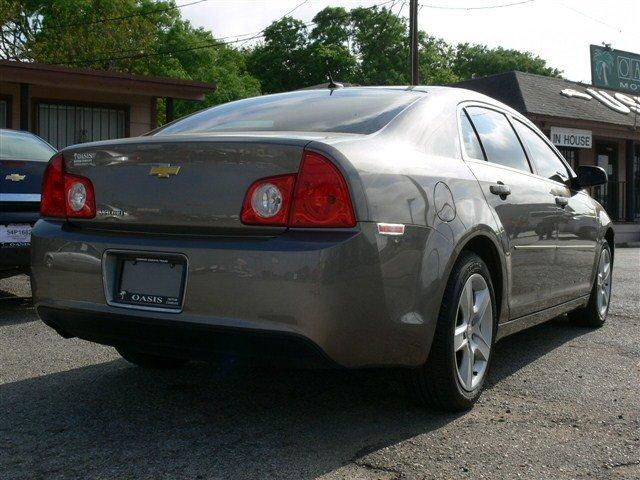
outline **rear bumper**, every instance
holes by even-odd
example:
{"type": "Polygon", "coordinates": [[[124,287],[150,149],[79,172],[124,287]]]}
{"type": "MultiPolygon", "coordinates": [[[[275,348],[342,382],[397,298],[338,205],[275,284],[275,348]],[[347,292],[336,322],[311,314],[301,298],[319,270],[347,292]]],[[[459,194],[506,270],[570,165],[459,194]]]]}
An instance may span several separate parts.
{"type": "Polygon", "coordinates": [[[168,320],[142,318],[138,316],[103,314],[90,311],[57,309],[48,307],[39,307],[38,313],[42,320],[65,338],[78,337],[98,343],[117,346],[131,344],[133,339],[138,339],[135,343],[138,350],[143,352],[180,358],[211,360],[225,360],[239,358],[260,362],[267,360],[289,365],[321,367],[331,367],[336,365],[321,349],[303,336],[289,333],[231,328],[199,323],[190,323],[168,320]]]}
{"type": "Polygon", "coordinates": [[[164,351],[183,356],[200,357],[215,354],[250,356],[273,356],[274,351],[293,352],[302,357],[313,351],[341,366],[354,367],[389,365],[416,366],[425,361],[430,345],[440,300],[436,281],[441,266],[432,264],[437,255],[425,255],[435,235],[427,228],[409,227],[403,237],[380,237],[375,231],[375,224],[361,223],[358,231],[327,233],[290,232],[270,238],[232,238],[136,235],[72,230],[58,222],[39,221],[32,235],[32,287],[37,311],[45,322],[55,327],[65,336],[74,336],[109,345],[132,344],[143,350],[164,351]],[[182,313],[133,310],[107,304],[103,282],[102,258],[105,251],[111,249],[179,253],[189,258],[188,277],[182,313]]]}

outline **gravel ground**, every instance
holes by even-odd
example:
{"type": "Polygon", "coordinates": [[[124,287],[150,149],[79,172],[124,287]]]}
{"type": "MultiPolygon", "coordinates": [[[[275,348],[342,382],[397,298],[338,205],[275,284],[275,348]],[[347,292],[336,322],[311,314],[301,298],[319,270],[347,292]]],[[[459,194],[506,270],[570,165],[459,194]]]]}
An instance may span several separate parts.
{"type": "Polygon", "coordinates": [[[413,405],[398,372],[357,372],[253,370],[195,364],[179,371],[144,371],[120,359],[113,349],[77,340],[64,340],[38,321],[29,299],[29,287],[25,276],[0,282],[0,478],[141,479],[188,478],[377,479],[416,478],[640,479],[640,249],[621,249],[616,252],[614,297],[608,323],[598,331],[574,327],[561,318],[505,339],[497,345],[488,388],[472,412],[458,415],[435,414],[413,405]]]}

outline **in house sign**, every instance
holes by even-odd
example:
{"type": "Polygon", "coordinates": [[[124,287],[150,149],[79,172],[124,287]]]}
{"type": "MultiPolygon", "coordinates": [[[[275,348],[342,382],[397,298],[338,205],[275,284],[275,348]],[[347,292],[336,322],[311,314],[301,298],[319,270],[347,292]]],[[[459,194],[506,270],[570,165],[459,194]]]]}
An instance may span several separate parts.
{"type": "Polygon", "coordinates": [[[557,127],[551,127],[550,132],[550,137],[553,144],[564,147],[587,148],[592,148],[592,132],[588,130],[573,129],[557,127]]]}

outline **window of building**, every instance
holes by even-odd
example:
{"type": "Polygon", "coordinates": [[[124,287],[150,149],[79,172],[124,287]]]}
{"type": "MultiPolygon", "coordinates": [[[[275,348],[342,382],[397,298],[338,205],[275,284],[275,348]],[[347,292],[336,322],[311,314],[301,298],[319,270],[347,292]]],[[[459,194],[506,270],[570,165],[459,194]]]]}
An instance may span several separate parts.
{"type": "Polygon", "coordinates": [[[119,138],[126,136],[126,112],[124,108],[120,108],[50,103],[41,102],[36,105],[36,133],[56,148],[61,149],[69,145],[86,142],[119,138]]]}
{"type": "Polygon", "coordinates": [[[579,164],[578,161],[578,148],[572,147],[565,147],[559,146],[561,147],[557,147],[559,151],[570,166],[575,172],[579,164]]]}
{"type": "Polygon", "coordinates": [[[519,121],[515,121],[515,127],[521,139],[526,146],[531,157],[531,160],[536,167],[537,174],[546,178],[562,182],[569,178],[569,174],[567,169],[560,159],[548,144],[532,129],[519,121]]]}
{"type": "Polygon", "coordinates": [[[474,159],[485,160],[483,152],[479,141],[471,123],[468,118],[466,113],[463,110],[460,114],[461,126],[461,132],[462,134],[465,152],[468,157],[474,159]]]}
{"type": "Polygon", "coordinates": [[[505,115],[496,111],[490,109],[479,107],[468,107],[466,110],[480,138],[480,140],[488,161],[513,168],[529,172],[531,171],[523,149],[509,121],[505,115]]]}
{"type": "Polygon", "coordinates": [[[4,99],[0,99],[0,128],[7,128],[9,125],[9,107],[8,100],[4,99]]]}

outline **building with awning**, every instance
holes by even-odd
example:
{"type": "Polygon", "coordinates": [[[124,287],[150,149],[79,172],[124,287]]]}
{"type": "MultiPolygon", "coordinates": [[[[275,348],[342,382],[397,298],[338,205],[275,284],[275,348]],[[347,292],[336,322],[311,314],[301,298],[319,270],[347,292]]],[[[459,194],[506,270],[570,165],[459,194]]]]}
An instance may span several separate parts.
{"type": "Polygon", "coordinates": [[[157,98],[164,98],[166,107],[166,121],[173,120],[173,99],[203,101],[206,93],[215,91],[216,84],[161,77],[138,75],[117,72],[67,68],[31,62],[20,62],[0,60],[0,128],[11,128],[33,132],[59,149],[72,144],[140,135],[157,127],[157,98]]]}
{"type": "Polygon", "coordinates": [[[605,208],[616,224],[616,241],[622,243],[640,241],[640,94],[623,93],[554,77],[512,71],[505,73],[463,81],[455,85],[488,95],[510,106],[534,122],[553,142],[574,169],[578,165],[599,165],[607,171],[610,179],[606,185],[594,188],[591,193],[605,208]]]}

